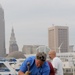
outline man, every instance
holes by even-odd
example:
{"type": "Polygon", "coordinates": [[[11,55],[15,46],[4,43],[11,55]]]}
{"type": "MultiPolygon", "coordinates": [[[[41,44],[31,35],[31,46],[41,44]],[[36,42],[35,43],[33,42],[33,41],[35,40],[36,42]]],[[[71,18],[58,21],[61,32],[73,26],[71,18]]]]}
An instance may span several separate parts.
{"type": "Polygon", "coordinates": [[[49,75],[50,71],[50,67],[49,66],[47,61],[46,63],[46,54],[43,52],[39,52],[35,55],[37,56],[32,56],[26,59],[22,64],[20,68],[20,72],[19,70],[18,75],[49,75]]]}
{"type": "Polygon", "coordinates": [[[56,56],[56,52],[54,50],[50,50],[49,52],[49,56],[52,61],[52,65],[53,65],[55,71],[55,75],[63,75],[63,74],[62,61],[57,57],[56,56]]]}

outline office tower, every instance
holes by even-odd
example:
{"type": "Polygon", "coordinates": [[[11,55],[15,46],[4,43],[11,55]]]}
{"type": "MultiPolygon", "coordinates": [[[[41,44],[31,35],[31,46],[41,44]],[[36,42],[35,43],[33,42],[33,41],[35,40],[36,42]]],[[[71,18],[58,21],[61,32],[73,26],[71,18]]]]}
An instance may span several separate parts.
{"type": "Polygon", "coordinates": [[[0,4],[0,57],[4,57],[6,55],[5,42],[5,24],[4,15],[4,11],[2,7],[1,6],[0,4]]]}
{"type": "Polygon", "coordinates": [[[49,48],[53,49],[51,50],[56,50],[56,52],[68,52],[69,43],[68,39],[69,40],[68,27],[66,26],[53,26],[49,28],[48,29],[48,44],[49,48]]]}
{"type": "Polygon", "coordinates": [[[11,38],[10,36],[9,47],[9,53],[13,52],[14,51],[18,51],[19,50],[18,47],[15,37],[14,30],[12,27],[11,38]]]}

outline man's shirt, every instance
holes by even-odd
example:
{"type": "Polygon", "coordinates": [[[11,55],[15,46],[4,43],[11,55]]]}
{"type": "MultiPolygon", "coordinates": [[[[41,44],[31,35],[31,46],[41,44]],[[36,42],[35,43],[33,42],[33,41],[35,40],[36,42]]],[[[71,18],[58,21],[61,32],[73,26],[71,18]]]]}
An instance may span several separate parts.
{"type": "Polygon", "coordinates": [[[52,62],[53,67],[58,71],[54,74],[57,75],[63,75],[63,71],[62,62],[58,57],[55,57],[52,62]]]}
{"type": "Polygon", "coordinates": [[[49,68],[48,62],[44,62],[44,64],[40,67],[38,68],[35,63],[35,61],[36,57],[34,56],[30,56],[32,57],[27,58],[22,64],[20,68],[20,71],[24,72],[24,73],[28,70],[27,65],[28,61],[30,64],[30,75],[49,75],[50,71],[50,66],[49,68]]]}

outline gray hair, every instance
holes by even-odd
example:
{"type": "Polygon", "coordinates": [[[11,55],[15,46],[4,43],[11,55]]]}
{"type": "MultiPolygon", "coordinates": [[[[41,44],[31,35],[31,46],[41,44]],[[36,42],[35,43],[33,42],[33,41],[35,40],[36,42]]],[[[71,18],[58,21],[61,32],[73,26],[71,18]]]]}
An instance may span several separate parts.
{"type": "Polygon", "coordinates": [[[45,60],[46,62],[46,57],[47,57],[46,53],[42,52],[38,52],[36,55],[36,59],[38,59],[44,62],[45,60]]]}

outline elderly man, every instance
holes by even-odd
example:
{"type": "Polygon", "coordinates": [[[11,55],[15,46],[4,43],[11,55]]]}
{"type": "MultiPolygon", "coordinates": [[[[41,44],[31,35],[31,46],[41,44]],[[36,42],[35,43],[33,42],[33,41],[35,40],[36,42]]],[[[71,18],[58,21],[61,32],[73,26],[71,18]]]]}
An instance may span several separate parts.
{"type": "Polygon", "coordinates": [[[49,66],[47,61],[46,63],[46,54],[43,52],[39,52],[35,55],[37,56],[32,56],[26,59],[22,64],[20,68],[20,72],[19,70],[18,75],[49,75],[50,71],[50,67],[49,66]],[[29,68],[28,66],[29,64],[29,68]]]}
{"type": "Polygon", "coordinates": [[[49,52],[49,56],[52,61],[52,65],[53,65],[55,71],[55,75],[63,75],[63,73],[62,62],[57,56],[56,58],[56,54],[55,50],[50,50],[49,52]]]}

